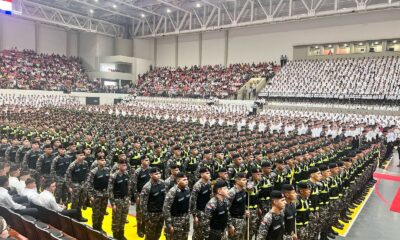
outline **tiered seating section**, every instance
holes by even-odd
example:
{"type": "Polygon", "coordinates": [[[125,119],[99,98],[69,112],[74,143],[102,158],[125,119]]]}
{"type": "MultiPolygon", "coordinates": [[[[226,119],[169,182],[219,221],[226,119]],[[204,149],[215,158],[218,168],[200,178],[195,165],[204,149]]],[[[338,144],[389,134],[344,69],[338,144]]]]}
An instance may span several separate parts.
{"type": "Polygon", "coordinates": [[[396,99],[399,94],[400,86],[400,56],[392,56],[390,57],[364,58],[354,58],[322,60],[302,60],[289,62],[270,82],[266,87],[264,91],[264,95],[274,97],[307,97],[330,98],[349,98],[372,99],[396,99]]]}
{"type": "Polygon", "coordinates": [[[199,67],[197,66],[179,68],[162,67],[164,68],[157,68],[142,75],[140,75],[137,83],[139,95],[144,96],[158,96],[181,97],[189,97],[198,98],[211,97],[224,98],[237,92],[248,80],[254,76],[270,76],[273,72],[275,66],[274,63],[261,63],[257,64],[232,64],[226,67],[220,65],[199,67]]]}

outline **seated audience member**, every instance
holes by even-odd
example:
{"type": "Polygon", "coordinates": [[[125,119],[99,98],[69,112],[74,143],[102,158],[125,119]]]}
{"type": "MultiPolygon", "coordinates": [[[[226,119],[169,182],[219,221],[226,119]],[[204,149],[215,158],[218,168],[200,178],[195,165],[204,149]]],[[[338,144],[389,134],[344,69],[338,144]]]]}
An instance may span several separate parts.
{"type": "Polygon", "coordinates": [[[11,209],[16,212],[23,215],[29,215],[36,218],[39,211],[35,208],[29,208],[25,206],[24,205],[25,205],[29,206],[28,202],[24,203],[25,204],[23,205],[14,201],[7,189],[9,186],[9,182],[8,177],[2,176],[0,176],[0,205],[7,208],[11,209]]]}
{"type": "Polygon", "coordinates": [[[9,190],[12,195],[13,195],[17,194],[21,192],[23,188],[23,186],[18,178],[20,177],[20,171],[19,167],[15,166],[13,166],[10,168],[9,179],[9,190]]]}
{"type": "Polygon", "coordinates": [[[9,226],[4,218],[0,216],[0,240],[27,240],[29,239],[25,237],[21,235],[21,234],[10,228],[10,226],[9,226]]]}
{"type": "Polygon", "coordinates": [[[0,162],[0,176],[8,176],[8,175],[10,168],[10,164],[6,162],[0,162]]]}
{"type": "MultiPolygon", "coordinates": [[[[21,195],[21,194],[24,189],[26,185],[26,181],[29,177],[30,179],[30,175],[29,171],[25,170],[23,172],[22,170],[19,178],[19,180],[21,185],[20,192],[17,193],[20,195],[21,195]]],[[[17,190],[18,192],[18,189],[17,190]]]]}
{"type": "Polygon", "coordinates": [[[24,196],[28,198],[29,202],[31,202],[35,204],[40,205],[39,198],[39,194],[37,190],[36,181],[32,178],[28,178],[25,182],[25,187],[22,191],[20,196],[24,196]]]}
{"type": "Polygon", "coordinates": [[[56,185],[56,180],[50,178],[45,180],[44,185],[42,186],[44,190],[39,195],[39,199],[40,205],[48,209],[53,210],[59,212],[64,215],[67,216],[71,217],[79,221],[83,221],[82,215],[80,210],[74,209],[66,209],[66,206],[57,203],[54,194],[57,186],[56,185]]]}

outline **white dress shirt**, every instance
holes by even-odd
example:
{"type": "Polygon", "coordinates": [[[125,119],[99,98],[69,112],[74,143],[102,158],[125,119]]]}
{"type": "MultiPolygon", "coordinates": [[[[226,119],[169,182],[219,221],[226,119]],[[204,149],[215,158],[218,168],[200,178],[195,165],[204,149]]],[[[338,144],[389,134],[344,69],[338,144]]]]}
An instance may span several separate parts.
{"type": "Polygon", "coordinates": [[[34,203],[38,205],[42,204],[39,201],[39,193],[38,193],[36,188],[31,189],[27,188],[24,188],[21,193],[20,195],[23,196],[27,197],[29,201],[34,203]]]}
{"type": "Polygon", "coordinates": [[[0,205],[4,207],[14,209],[14,210],[25,209],[26,207],[20,204],[16,203],[12,200],[12,198],[8,192],[8,190],[2,187],[0,187],[0,205]]]}
{"type": "Polygon", "coordinates": [[[59,212],[60,212],[65,208],[63,208],[59,205],[58,205],[54,196],[53,193],[50,192],[46,190],[45,190],[39,194],[39,201],[43,207],[59,212]]]}
{"type": "Polygon", "coordinates": [[[9,187],[12,189],[16,190],[19,195],[23,189],[23,186],[20,181],[17,177],[11,177],[10,175],[9,180],[9,187]]]}

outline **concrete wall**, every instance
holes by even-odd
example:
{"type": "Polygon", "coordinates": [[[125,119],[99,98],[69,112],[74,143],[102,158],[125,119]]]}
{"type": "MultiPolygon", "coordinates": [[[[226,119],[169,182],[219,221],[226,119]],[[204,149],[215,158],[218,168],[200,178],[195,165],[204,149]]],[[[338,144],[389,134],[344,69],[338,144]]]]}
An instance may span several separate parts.
{"type": "Polygon", "coordinates": [[[196,34],[192,34],[190,35],[182,35],[178,37],[178,66],[188,66],[199,65],[200,63],[200,44],[199,37],[202,35],[196,34]]]}
{"type": "Polygon", "coordinates": [[[378,11],[319,18],[275,24],[269,24],[252,27],[235,28],[221,31],[207,32],[180,36],[176,43],[176,36],[172,36],[162,37],[157,39],[156,62],[157,66],[175,66],[176,61],[180,65],[194,64],[197,57],[197,49],[195,46],[201,46],[201,65],[248,62],[279,61],[280,55],[285,54],[291,59],[293,58],[293,47],[301,45],[315,44],[382,39],[400,38],[400,10],[397,9],[378,11]],[[191,49],[192,56],[182,52],[191,49]],[[177,54],[174,50],[177,44],[178,49],[177,54]]]}

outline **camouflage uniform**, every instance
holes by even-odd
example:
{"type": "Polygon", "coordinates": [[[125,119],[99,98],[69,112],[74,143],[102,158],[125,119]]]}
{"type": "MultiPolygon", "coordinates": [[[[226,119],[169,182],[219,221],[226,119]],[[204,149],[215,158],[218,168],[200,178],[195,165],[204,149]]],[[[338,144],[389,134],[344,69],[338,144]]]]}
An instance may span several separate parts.
{"type": "Polygon", "coordinates": [[[97,167],[90,171],[86,184],[87,189],[89,198],[93,198],[92,207],[93,212],[92,216],[93,228],[97,230],[102,230],[102,225],[108,202],[108,186],[110,174],[110,168],[106,167],[101,168],[97,167]]]}
{"type": "Polygon", "coordinates": [[[189,156],[188,156],[184,164],[185,166],[186,173],[188,180],[189,184],[188,185],[191,189],[198,179],[197,169],[199,164],[200,160],[199,156],[195,156],[191,155],[189,156]]]}
{"type": "Polygon", "coordinates": [[[10,144],[8,143],[4,144],[0,144],[0,161],[3,162],[5,161],[5,154],[8,147],[10,147],[10,144]]]}
{"type": "Polygon", "coordinates": [[[156,183],[151,180],[144,185],[140,194],[140,203],[143,215],[145,226],[145,233],[146,231],[145,240],[157,240],[160,238],[162,230],[164,223],[164,217],[162,213],[162,209],[165,198],[166,192],[165,184],[163,179],[156,183]]]}
{"type": "Polygon", "coordinates": [[[22,146],[22,147],[19,148],[16,153],[15,157],[15,161],[20,167],[22,163],[25,155],[31,148],[29,147],[27,148],[22,146]]]}
{"type": "Polygon", "coordinates": [[[194,230],[192,239],[195,240],[199,240],[204,239],[204,233],[206,229],[207,225],[206,225],[204,220],[205,216],[205,208],[207,203],[211,198],[211,182],[209,181],[206,183],[201,179],[194,184],[192,192],[191,205],[191,210],[193,214],[193,216],[198,218],[198,225],[194,224],[193,227],[194,230]]]}
{"type": "Polygon", "coordinates": [[[69,166],[66,172],[66,177],[67,187],[72,188],[71,203],[71,209],[76,209],[81,210],[83,206],[86,199],[86,191],[84,183],[86,181],[88,173],[89,173],[89,167],[86,161],[82,160],[84,161],[80,163],[77,161],[72,162],[69,166]]]}
{"type": "Polygon", "coordinates": [[[38,173],[42,181],[41,185],[43,184],[45,180],[51,177],[51,166],[54,158],[52,155],[48,156],[45,154],[41,154],[43,155],[40,155],[36,163],[36,170],[38,173]]]}
{"type": "Polygon", "coordinates": [[[117,171],[111,175],[108,188],[109,192],[110,203],[115,207],[115,211],[113,207],[112,218],[112,229],[114,238],[119,239],[124,239],[124,229],[127,216],[129,211],[131,191],[132,189],[132,180],[128,172],[128,171],[123,172],[117,171]]]}
{"type": "Polygon", "coordinates": [[[16,160],[16,154],[19,149],[19,145],[15,146],[12,145],[8,147],[5,152],[5,162],[10,162],[17,163],[16,160]]]}
{"type": "Polygon", "coordinates": [[[167,194],[164,203],[163,212],[167,229],[165,233],[167,240],[187,240],[188,238],[190,227],[190,191],[188,187],[181,189],[176,185],[170,189],[167,194]],[[175,230],[171,235],[170,231],[171,226],[175,230]]]}
{"type": "Polygon", "coordinates": [[[207,204],[205,210],[205,216],[204,220],[206,227],[204,233],[205,239],[216,240],[220,240],[224,238],[226,234],[227,227],[232,225],[231,219],[229,211],[229,206],[230,204],[227,198],[220,200],[216,197],[213,197],[207,204]]]}
{"type": "Polygon", "coordinates": [[[230,236],[229,239],[236,240],[243,240],[245,236],[246,230],[245,210],[246,202],[246,193],[244,190],[240,190],[235,186],[229,190],[229,200],[231,204],[230,209],[230,213],[232,221],[232,225],[235,229],[235,233],[234,236],[230,236]]]}
{"type": "Polygon", "coordinates": [[[258,196],[260,188],[260,182],[255,183],[254,181],[253,183],[253,188],[248,192],[249,204],[247,207],[248,211],[249,209],[250,216],[249,227],[250,239],[257,234],[257,230],[259,226],[260,221],[259,212],[260,207],[259,204],[259,200],[258,196]]]}
{"type": "Polygon", "coordinates": [[[30,175],[30,176],[36,180],[38,191],[40,187],[40,183],[38,174],[36,170],[36,164],[39,157],[43,152],[39,149],[40,150],[35,151],[32,149],[25,154],[22,164],[22,168],[25,169],[29,169],[30,175]]]}
{"type": "Polygon", "coordinates": [[[69,166],[72,160],[70,156],[66,155],[63,156],[59,155],[57,156],[56,156],[52,162],[50,172],[52,177],[56,180],[57,184],[57,186],[55,194],[56,201],[59,203],[64,203],[66,206],[68,195],[68,189],[67,189],[65,176],[67,169],[69,166]]]}
{"type": "MultiPolygon", "coordinates": [[[[143,167],[138,167],[135,171],[133,175],[132,184],[132,195],[134,199],[139,199],[139,195],[142,190],[143,186],[150,180],[149,169],[149,168],[144,169],[143,167]]],[[[137,228],[137,232],[138,236],[143,236],[144,233],[145,235],[145,225],[140,203],[136,205],[136,212],[137,228]]]]}
{"type": "Polygon", "coordinates": [[[278,239],[291,240],[291,237],[284,235],[284,213],[282,212],[278,215],[269,211],[264,217],[262,221],[258,230],[257,239],[256,237],[257,240],[272,239],[278,239]],[[271,237],[274,236],[274,238],[271,237]]]}
{"type": "Polygon", "coordinates": [[[297,235],[300,240],[309,240],[310,238],[310,233],[309,235],[310,230],[309,226],[310,222],[310,213],[309,200],[303,198],[299,195],[296,202],[296,221],[297,235]]]}

